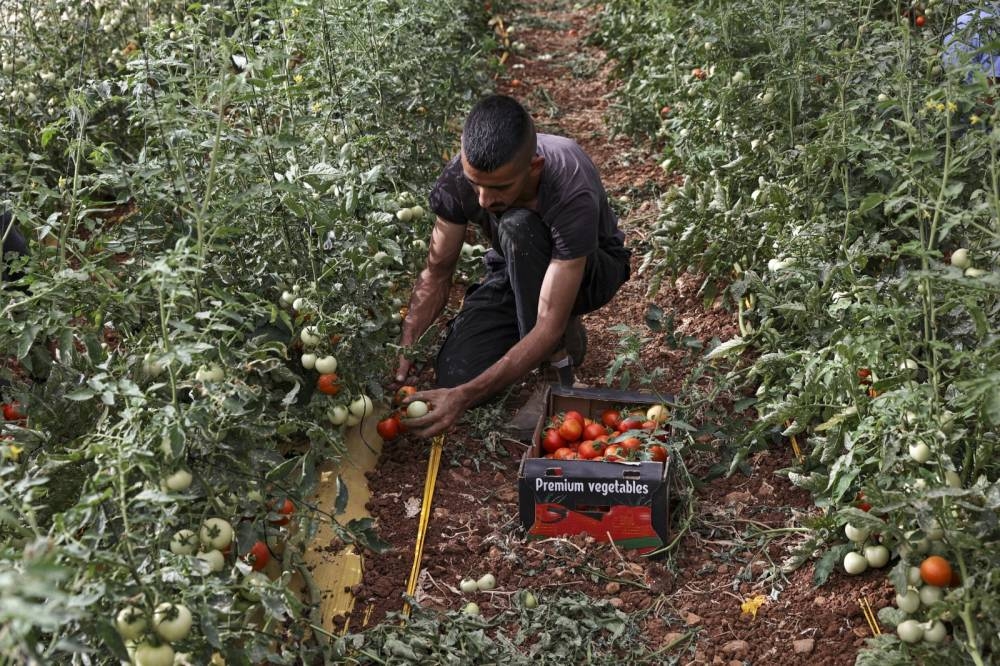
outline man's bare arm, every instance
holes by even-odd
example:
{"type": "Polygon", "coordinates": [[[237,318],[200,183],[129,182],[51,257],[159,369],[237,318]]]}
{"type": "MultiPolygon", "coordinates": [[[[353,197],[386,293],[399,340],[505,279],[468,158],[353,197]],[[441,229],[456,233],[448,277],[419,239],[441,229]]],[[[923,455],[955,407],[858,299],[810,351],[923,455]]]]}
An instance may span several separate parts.
{"type": "MultiPolygon", "coordinates": [[[[449,297],[452,276],[459,259],[466,232],[466,225],[455,224],[438,217],[433,228],[426,265],[418,276],[414,285],[406,317],[403,321],[400,342],[402,348],[411,347],[429,327],[443,310],[449,297]]],[[[400,382],[404,381],[409,371],[411,361],[401,355],[395,378],[400,382]]]]}
{"type": "Polygon", "coordinates": [[[535,327],[500,359],[477,377],[453,389],[441,389],[419,392],[412,397],[432,402],[433,409],[428,415],[407,422],[408,427],[419,436],[430,436],[442,432],[456,422],[464,411],[484,399],[501,391],[533,370],[553,352],[565,330],[582,281],[586,262],[585,258],[551,261],[544,278],[540,294],[538,315],[535,327]]]}

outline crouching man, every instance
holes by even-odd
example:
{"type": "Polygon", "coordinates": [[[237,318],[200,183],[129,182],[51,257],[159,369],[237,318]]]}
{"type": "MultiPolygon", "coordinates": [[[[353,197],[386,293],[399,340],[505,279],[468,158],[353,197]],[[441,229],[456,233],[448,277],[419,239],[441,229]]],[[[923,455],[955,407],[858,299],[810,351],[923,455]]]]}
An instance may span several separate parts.
{"type": "MultiPolygon", "coordinates": [[[[587,337],[578,317],[606,305],[629,277],[629,253],[595,165],[577,143],[565,137],[537,133],[531,116],[514,98],[494,94],[478,102],[466,118],[461,139],[461,153],[446,166],[430,194],[430,207],[436,216],[426,264],[415,283],[400,339],[404,349],[413,345],[444,309],[469,223],[479,224],[489,241],[485,279],[468,289],[459,313],[451,322],[435,363],[437,387],[410,397],[430,402],[433,409],[425,416],[407,421],[410,431],[419,436],[431,436],[447,430],[469,408],[485,402],[548,361],[557,370],[561,383],[572,384],[574,366],[582,362],[587,337]]],[[[394,378],[404,382],[413,361],[402,354],[394,378]]]]}

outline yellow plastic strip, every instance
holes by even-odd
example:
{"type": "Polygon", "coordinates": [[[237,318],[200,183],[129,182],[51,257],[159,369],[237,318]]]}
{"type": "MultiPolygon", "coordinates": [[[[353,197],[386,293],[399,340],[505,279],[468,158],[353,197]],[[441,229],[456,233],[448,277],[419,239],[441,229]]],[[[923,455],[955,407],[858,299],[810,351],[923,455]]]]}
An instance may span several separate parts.
{"type": "MultiPolygon", "coordinates": [[[[790,440],[793,451],[799,463],[803,462],[804,458],[800,448],[795,434],[790,435],[790,440]]],[[[786,421],[786,428],[791,425],[791,421],[786,421]]]]}
{"type": "MultiPolygon", "coordinates": [[[[411,573],[407,585],[407,595],[412,596],[415,592],[420,570],[423,547],[430,516],[432,500],[443,447],[443,435],[438,435],[433,441],[429,458],[424,493],[411,573]]],[[[410,612],[410,606],[408,602],[403,607],[403,618],[408,617],[410,612]]]]}
{"type": "Polygon", "coordinates": [[[880,635],[882,633],[876,616],[871,607],[870,603],[865,596],[858,599],[859,604],[874,636],[880,635]]]}

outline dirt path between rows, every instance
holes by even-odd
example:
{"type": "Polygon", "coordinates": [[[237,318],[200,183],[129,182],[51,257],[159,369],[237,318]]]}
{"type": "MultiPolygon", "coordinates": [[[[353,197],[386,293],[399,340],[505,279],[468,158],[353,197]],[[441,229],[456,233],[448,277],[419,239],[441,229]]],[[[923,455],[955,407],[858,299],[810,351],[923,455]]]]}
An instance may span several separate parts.
{"type": "MultiPolygon", "coordinates": [[[[890,604],[892,593],[880,571],[849,579],[835,572],[826,586],[815,589],[811,562],[785,576],[779,565],[801,538],[803,520],[816,513],[808,496],[776,472],[793,464],[787,444],[757,453],[747,460],[748,473],[701,482],[715,461],[718,442],[703,437],[703,452],[692,451],[686,461],[695,484],[689,503],[677,514],[692,513],[689,529],[672,556],[660,563],[581,538],[525,542],[518,520],[517,466],[525,447],[509,439],[484,436],[468,423],[449,435],[438,476],[417,598],[425,607],[459,609],[466,601],[456,588],[460,579],[492,571],[499,582],[498,591],[479,602],[486,617],[510,605],[517,589],[533,589],[543,598],[569,588],[606,600],[626,612],[642,613],[648,647],[658,651],[673,643],[661,658],[683,664],[851,664],[870,631],[857,600],[866,596],[875,609],[890,604]],[[763,599],[755,615],[743,611],[743,603],[763,599]]],[[[605,119],[615,94],[601,52],[586,42],[592,9],[572,7],[570,2],[550,0],[532,3],[502,20],[524,49],[509,59],[496,87],[523,100],[543,131],[574,137],[594,159],[617,206],[637,270],[647,236],[658,216],[658,197],[670,180],[658,167],[656,155],[622,137],[612,137],[605,119]]],[[[612,303],[584,319],[589,332],[589,352],[577,378],[590,385],[601,386],[608,366],[620,351],[618,325],[627,324],[644,338],[641,355],[647,370],[660,367],[662,373],[649,388],[677,394],[692,366],[689,352],[669,343],[666,332],[652,332],[643,323],[651,302],[673,317],[676,334],[708,342],[714,337],[725,340],[737,334],[734,316],[719,306],[704,308],[697,291],[702,279],[686,275],[647,298],[648,277],[636,272],[612,303]]],[[[363,583],[354,590],[357,603],[348,625],[353,632],[379,622],[390,612],[400,610],[411,563],[428,454],[427,442],[404,438],[385,446],[378,469],[369,478],[373,500],[368,504],[382,537],[394,546],[388,554],[367,556],[363,583]]],[[[541,380],[533,376],[515,389],[502,409],[508,417],[541,380]]]]}

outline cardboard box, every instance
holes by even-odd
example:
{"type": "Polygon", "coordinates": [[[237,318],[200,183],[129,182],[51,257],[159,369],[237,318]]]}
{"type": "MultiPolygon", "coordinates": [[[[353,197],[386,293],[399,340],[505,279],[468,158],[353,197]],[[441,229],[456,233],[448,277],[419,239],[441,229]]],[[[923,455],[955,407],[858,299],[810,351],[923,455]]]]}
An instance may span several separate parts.
{"type": "Polygon", "coordinates": [[[529,539],[535,539],[578,534],[587,534],[602,542],[614,541],[616,546],[649,553],[669,543],[669,506],[672,469],[670,458],[664,463],[652,461],[634,462],[610,462],[591,460],[557,460],[544,458],[540,443],[546,423],[551,415],[570,410],[580,411],[587,418],[599,419],[601,412],[610,407],[631,407],[672,402],[672,397],[639,392],[625,392],[606,389],[578,389],[552,386],[546,396],[546,410],[535,429],[531,446],[522,459],[518,475],[520,519],[529,539]]]}

